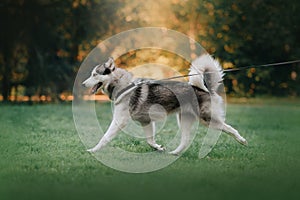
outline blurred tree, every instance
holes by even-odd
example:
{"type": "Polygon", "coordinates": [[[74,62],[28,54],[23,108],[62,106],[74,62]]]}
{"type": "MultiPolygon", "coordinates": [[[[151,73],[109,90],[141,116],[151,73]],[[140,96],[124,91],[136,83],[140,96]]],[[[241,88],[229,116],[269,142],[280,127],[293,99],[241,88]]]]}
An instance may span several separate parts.
{"type": "MultiPolygon", "coordinates": [[[[177,0],[155,1],[120,0],[2,0],[0,3],[0,90],[4,99],[8,100],[13,87],[17,89],[19,84],[25,86],[27,95],[51,95],[55,100],[61,92],[71,92],[74,78],[80,62],[101,39],[122,31],[143,26],[162,26],[182,32],[197,40],[208,52],[221,59],[224,67],[226,68],[296,59],[300,58],[300,22],[300,0],[195,0],[183,1],[177,0]]],[[[293,66],[279,68],[250,69],[245,72],[228,73],[225,82],[229,92],[236,95],[270,94],[281,95],[299,95],[299,67],[293,66]]],[[[157,57],[165,57],[170,54],[162,52],[157,57]]],[[[143,51],[143,54],[151,54],[151,51],[143,51]]],[[[194,47],[192,41],[190,44],[191,52],[194,47]]],[[[140,55],[129,57],[139,59],[140,55]]],[[[126,65],[125,59],[126,55],[121,63],[126,65]]]]}
{"type": "MultiPolygon", "coordinates": [[[[173,0],[172,5],[176,18],[172,28],[184,32],[196,40],[210,53],[221,60],[225,68],[238,67],[291,60],[300,58],[300,28],[299,24],[300,18],[300,1],[294,0],[220,0],[201,0],[179,1],[173,0]]],[[[295,65],[277,68],[250,69],[244,72],[227,73],[225,80],[228,91],[234,95],[251,96],[255,94],[282,95],[292,95],[299,94],[299,75],[299,66],[295,65]]]]}
{"type": "MultiPolygon", "coordinates": [[[[108,0],[66,0],[62,1],[58,0],[5,0],[0,2],[0,26],[4,27],[0,33],[0,48],[1,90],[4,100],[8,100],[13,82],[13,73],[21,66],[16,64],[16,53],[23,53],[23,56],[19,54],[18,59],[27,61],[22,65],[24,78],[17,83],[24,84],[28,95],[39,95],[43,94],[52,95],[56,100],[58,94],[65,90],[71,91],[72,86],[76,70],[82,57],[79,57],[81,45],[86,41],[92,41],[100,38],[108,32],[112,23],[110,22],[116,14],[115,10],[119,4],[117,0],[110,1],[108,0]],[[18,51],[22,46],[23,52],[18,51]]],[[[84,47],[90,50],[93,46],[89,45],[84,47]]]]}
{"type": "MultiPolygon", "coordinates": [[[[300,42],[299,38],[300,32],[300,28],[299,24],[300,18],[300,1],[294,0],[285,1],[281,0],[208,0],[206,1],[199,1],[199,5],[203,5],[206,9],[206,14],[212,17],[208,18],[209,26],[214,30],[205,39],[209,41],[216,48],[213,53],[224,61],[230,62],[235,66],[246,66],[254,64],[259,64],[277,62],[291,60],[300,58],[300,42]]],[[[296,79],[291,79],[291,73],[296,70],[296,64],[280,70],[273,68],[251,69],[244,73],[235,73],[231,74],[227,77],[228,85],[233,86],[228,90],[232,91],[235,90],[242,95],[264,94],[287,95],[291,94],[290,88],[299,83],[296,79]],[[234,86],[238,83],[238,87],[234,86]],[[236,90],[238,88],[243,90],[236,90]]],[[[299,69],[295,73],[299,74],[299,69]]],[[[203,10],[202,6],[198,8],[203,10]]]]}

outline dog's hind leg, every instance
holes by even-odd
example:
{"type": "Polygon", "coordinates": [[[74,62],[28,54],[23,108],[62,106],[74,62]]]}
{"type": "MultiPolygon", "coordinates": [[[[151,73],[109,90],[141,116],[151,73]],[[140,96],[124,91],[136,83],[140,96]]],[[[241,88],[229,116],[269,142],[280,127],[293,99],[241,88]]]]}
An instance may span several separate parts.
{"type": "Polygon", "coordinates": [[[233,136],[237,141],[243,145],[247,145],[248,144],[245,138],[242,137],[238,132],[238,131],[229,125],[225,123],[224,122],[222,130],[231,136],[233,136]]]}
{"type": "Polygon", "coordinates": [[[181,122],[181,117],[180,113],[177,113],[176,116],[177,124],[180,130],[181,127],[180,122],[181,124],[180,120],[181,122]]]}
{"type": "Polygon", "coordinates": [[[150,146],[159,151],[163,151],[166,149],[161,145],[157,144],[155,140],[155,122],[153,122],[149,123],[150,124],[144,126],[143,128],[146,135],[147,142],[150,146]]]}
{"type": "Polygon", "coordinates": [[[195,121],[195,117],[191,116],[188,116],[184,115],[185,116],[180,116],[180,125],[179,125],[181,132],[181,140],[179,146],[173,151],[169,152],[169,153],[174,155],[178,155],[183,151],[185,150],[189,143],[190,137],[191,128],[193,124],[195,121]]]}
{"type": "Polygon", "coordinates": [[[210,127],[215,129],[223,131],[229,135],[235,138],[235,140],[236,140],[241,144],[246,145],[248,144],[245,138],[242,137],[237,130],[232,127],[224,122],[220,122],[217,120],[216,120],[210,124],[210,127]]]}

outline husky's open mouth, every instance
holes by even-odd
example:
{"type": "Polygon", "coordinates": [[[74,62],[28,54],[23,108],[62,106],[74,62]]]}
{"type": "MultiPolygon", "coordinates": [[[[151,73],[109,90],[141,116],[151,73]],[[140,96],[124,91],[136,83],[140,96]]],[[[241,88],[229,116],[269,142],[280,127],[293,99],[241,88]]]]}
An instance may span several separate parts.
{"type": "Polygon", "coordinates": [[[100,82],[98,83],[92,87],[91,94],[95,94],[102,85],[104,83],[100,82]]]}

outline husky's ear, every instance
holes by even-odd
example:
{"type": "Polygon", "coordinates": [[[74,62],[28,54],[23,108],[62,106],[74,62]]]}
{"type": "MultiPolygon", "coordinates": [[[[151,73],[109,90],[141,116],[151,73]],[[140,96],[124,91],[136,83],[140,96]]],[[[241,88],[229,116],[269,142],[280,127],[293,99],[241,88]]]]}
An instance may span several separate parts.
{"type": "Polygon", "coordinates": [[[108,63],[109,62],[113,63],[114,62],[114,58],[113,57],[109,57],[108,59],[108,63]]]}
{"type": "Polygon", "coordinates": [[[104,67],[110,70],[110,71],[114,71],[115,70],[115,66],[114,59],[111,57],[109,57],[107,62],[106,62],[104,66],[106,66],[104,67]]]}

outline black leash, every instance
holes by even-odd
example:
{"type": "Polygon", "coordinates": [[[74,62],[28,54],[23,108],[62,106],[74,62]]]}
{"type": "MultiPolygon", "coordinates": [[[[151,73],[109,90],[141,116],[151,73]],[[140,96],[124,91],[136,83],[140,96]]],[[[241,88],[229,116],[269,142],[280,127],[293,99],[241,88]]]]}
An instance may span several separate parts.
{"type": "MultiPolygon", "coordinates": [[[[289,61],[276,63],[272,63],[260,65],[251,65],[237,68],[225,69],[224,68],[223,72],[232,72],[239,71],[252,68],[269,67],[281,66],[290,64],[299,63],[300,63],[300,60],[292,60],[294,61],[289,61]]],[[[176,76],[168,78],[162,79],[159,81],[171,80],[175,79],[188,77],[192,76],[201,75],[197,73],[195,74],[191,74],[176,76]]],[[[214,72],[205,72],[206,74],[211,73],[216,73],[214,72]]]]}
{"type": "Polygon", "coordinates": [[[251,68],[269,67],[281,66],[290,64],[299,63],[300,63],[300,60],[295,60],[291,61],[288,61],[284,62],[274,63],[259,65],[253,65],[242,67],[236,68],[226,69],[222,71],[226,72],[230,72],[243,70],[251,68]]]}

